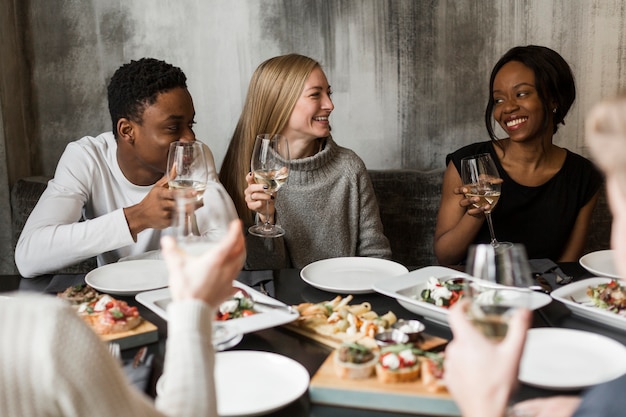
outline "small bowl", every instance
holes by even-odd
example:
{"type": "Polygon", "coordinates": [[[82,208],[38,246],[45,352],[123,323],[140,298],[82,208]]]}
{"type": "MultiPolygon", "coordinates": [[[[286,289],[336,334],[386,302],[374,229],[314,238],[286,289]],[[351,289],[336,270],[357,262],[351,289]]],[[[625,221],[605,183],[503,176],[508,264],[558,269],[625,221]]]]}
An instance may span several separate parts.
{"type": "Polygon", "coordinates": [[[409,336],[406,334],[396,329],[386,331],[379,333],[377,333],[374,337],[378,346],[383,347],[392,345],[397,344],[405,344],[409,342],[409,336]]]}
{"type": "Polygon", "coordinates": [[[425,325],[421,322],[417,320],[405,320],[401,319],[392,325],[392,328],[406,334],[408,341],[412,343],[417,341],[421,338],[421,334],[425,329],[425,325]]]}

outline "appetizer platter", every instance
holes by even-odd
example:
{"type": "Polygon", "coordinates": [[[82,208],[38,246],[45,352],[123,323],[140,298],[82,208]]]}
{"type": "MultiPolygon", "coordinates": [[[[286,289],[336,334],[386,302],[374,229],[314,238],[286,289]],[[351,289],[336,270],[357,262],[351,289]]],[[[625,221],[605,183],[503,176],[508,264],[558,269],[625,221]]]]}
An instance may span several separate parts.
{"type": "MultiPolygon", "coordinates": [[[[293,307],[299,312],[299,317],[287,325],[286,328],[335,349],[344,343],[352,343],[357,342],[362,345],[372,348],[377,346],[375,335],[391,329],[398,320],[394,313],[390,311],[380,314],[372,310],[371,304],[367,302],[356,304],[349,304],[353,299],[352,294],[344,297],[337,295],[334,299],[317,303],[302,303],[293,307]]],[[[422,333],[419,340],[420,348],[429,349],[444,345],[447,341],[441,338],[422,333]]]]}
{"type": "MultiPolygon", "coordinates": [[[[464,281],[475,279],[468,274],[449,268],[438,266],[429,266],[412,271],[405,275],[397,277],[393,280],[383,281],[374,284],[374,289],[379,293],[396,299],[400,305],[410,311],[436,323],[447,327],[448,308],[463,296],[461,290],[464,281]]],[[[546,294],[534,292],[532,294],[530,309],[534,310],[545,306],[551,302],[552,298],[546,294]]]]}
{"type": "Polygon", "coordinates": [[[562,303],[575,315],[595,322],[599,324],[618,328],[619,329],[626,329],[626,290],[623,284],[618,280],[602,277],[594,277],[574,282],[553,291],[551,295],[554,299],[562,303]]]}
{"type": "MultiPolygon", "coordinates": [[[[220,307],[215,319],[223,328],[237,333],[244,334],[281,325],[294,321],[298,318],[298,311],[273,298],[263,294],[238,281],[234,281],[233,285],[240,290],[233,298],[224,302],[220,307]]],[[[137,301],[144,305],[165,320],[167,320],[167,306],[172,300],[169,288],[139,293],[135,297],[137,301]]]]}
{"type": "Polygon", "coordinates": [[[309,389],[310,396],[313,403],[411,413],[419,412],[427,415],[460,416],[460,412],[443,382],[443,353],[424,350],[411,343],[390,344],[383,347],[370,348],[357,343],[344,343],[332,352],[313,377],[309,389]]]}
{"type": "Polygon", "coordinates": [[[115,298],[107,294],[103,294],[86,284],[79,284],[68,288],[61,292],[57,293],[57,296],[72,305],[81,319],[105,342],[116,341],[124,349],[144,345],[158,340],[158,329],[154,324],[142,318],[136,307],[130,306],[124,301],[115,298]]]}

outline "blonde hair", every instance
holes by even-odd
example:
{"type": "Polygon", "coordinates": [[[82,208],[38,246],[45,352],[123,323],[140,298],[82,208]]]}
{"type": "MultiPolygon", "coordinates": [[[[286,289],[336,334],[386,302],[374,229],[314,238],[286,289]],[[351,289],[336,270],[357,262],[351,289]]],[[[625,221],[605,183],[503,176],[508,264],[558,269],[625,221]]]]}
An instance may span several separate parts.
{"type": "Polygon", "coordinates": [[[321,66],[318,62],[308,57],[296,54],[289,54],[271,58],[263,62],[255,71],[251,78],[243,109],[232,137],[219,174],[220,180],[232,198],[240,218],[248,225],[253,223],[253,212],[248,209],[245,200],[244,191],[247,186],[245,178],[250,169],[250,161],[256,135],[263,133],[275,134],[283,131],[287,125],[292,112],[302,92],[306,81],[310,74],[315,68],[321,66]]]}

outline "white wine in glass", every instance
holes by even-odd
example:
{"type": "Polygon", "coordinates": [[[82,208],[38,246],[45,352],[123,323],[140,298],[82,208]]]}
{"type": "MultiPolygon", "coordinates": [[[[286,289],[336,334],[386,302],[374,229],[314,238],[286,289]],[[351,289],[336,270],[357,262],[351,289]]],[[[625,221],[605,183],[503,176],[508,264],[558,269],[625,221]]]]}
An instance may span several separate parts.
{"type": "Polygon", "coordinates": [[[486,217],[491,238],[491,242],[492,246],[511,246],[510,242],[500,242],[496,239],[491,214],[500,197],[502,180],[492,159],[490,154],[486,153],[464,158],[461,161],[461,177],[463,186],[469,190],[465,195],[467,199],[478,197],[480,201],[473,203],[474,207],[479,208],[489,206],[484,212],[486,217]]]}
{"type": "MultiPolygon", "coordinates": [[[[286,137],[278,134],[259,134],[256,138],[251,160],[251,169],[256,183],[268,186],[264,191],[269,194],[275,193],[286,183],[289,173],[289,157],[288,142],[286,137]]],[[[263,237],[276,237],[283,236],[285,232],[280,226],[271,223],[269,213],[269,199],[266,203],[266,208],[265,221],[252,226],[248,230],[253,235],[263,237]]]]}
{"type": "Polygon", "coordinates": [[[197,200],[201,200],[208,180],[208,172],[207,161],[204,153],[203,144],[198,141],[189,142],[185,141],[177,141],[170,144],[167,169],[168,183],[169,188],[179,190],[191,190],[195,191],[197,200]]]}
{"type": "Polygon", "coordinates": [[[175,196],[177,207],[177,216],[184,216],[174,220],[178,223],[177,227],[183,228],[187,235],[197,234],[197,227],[195,224],[194,208],[189,203],[188,198],[193,197],[196,202],[202,200],[208,179],[208,168],[202,142],[196,141],[175,141],[170,144],[167,163],[167,175],[169,188],[175,191],[174,198],[175,196]],[[192,195],[195,191],[195,197],[192,195]]]}
{"type": "Polygon", "coordinates": [[[476,279],[467,281],[463,296],[470,299],[470,306],[468,310],[469,320],[487,337],[499,342],[505,337],[508,330],[509,321],[516,308],[530,308],[533,292],[530,288],[533,284],[532,276],[525,249],[523,245],[515,245],[495,247],[489,244],[483,244],[470,247],[467,262],[466,272],[476,279]]]}

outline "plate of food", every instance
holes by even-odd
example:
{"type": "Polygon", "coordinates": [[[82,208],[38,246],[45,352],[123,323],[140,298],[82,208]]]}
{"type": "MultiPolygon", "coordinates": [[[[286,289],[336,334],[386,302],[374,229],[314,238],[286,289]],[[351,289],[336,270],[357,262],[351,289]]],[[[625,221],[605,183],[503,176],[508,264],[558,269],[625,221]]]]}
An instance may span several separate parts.
{"type": "Polygon", "coordinates": [[[134,295],[140,292],[168,287],[168,275],[166,266],[164,260],[130,260],[127,261],[104,265],[89,272],[85,277],[85,282],[93,288],[104,293],[118,295],[134,295]]]}
{"type": "Polygon", "coordinates": [[[614,259],[614,250],[603,250],[589,253],[580,258],[579,262],[581,266],[594,275],[601,277],[620,278],[615,266],[614,259]]]}
{"type": "Polygon", "coordinates": [[[409,271],[405,266],[393,261],[378,258],[362,257],[340,257],[316,261],[304,267],[301,271],[300,276],[308,284],[322,290],[340,294],[355,294],[374,293],[373,285],[378,282],[386,281],[390,278],[405,274],[409,271]]]}
{"type": "MultiPolygon", "coordinates": [[[[238,417],[263,415],[279,409],[296,400],[307,391],[310,379],[308,371],[299,363],[287,357],[275,353],[255,351],[232,351],[217,353],[215,357],[215,380],[218,414],[223,417],[238,417]],[[246,373],[234,372],[235,369],[243,369],[246,373]],[[245,393],[245,401],[242,401],[242,393],[245,393]]],[[[158,395],[162,394],[165,388],[166,381],[163,376],[157,383],[156,390],[158,395]]]]}
{"type": "Polygon", "coordinates": [[[559,328],[533,328],[528,331],[524,349],[520,365],[519,380],[525,384],[545,389],[560,390],[577,390],[612,380],[626,373],[626,346],[608,337],[593,333],[579,330],[559,328]],[[549,352],[560,352],[557,354],[549,354],[549,352]]]}
{"type": "MultiPolygon", "coordinates": [[[[215,316],[215,322],[227,329],[233,328],[237,333],[244,334],[289,323],[299,317],[299,313],[294,309],[275,299],[265,295],[238,281],[234,281],[233,285],[241,290],[234,297],[222,303],[215,316]]],[[[135,296],[136,300],[167,321],[167,306],[172,300],[169,288],[164,288],[158,290],[148,291],[140,293],[135,296]]]]}
{"type": "Polygon", "coordinates": [[[564,304],[574,315],[588,319],[600,324],[618,328],[623,330],[626,329],[626,284],[616,279],[610,278],[594,277],[574,282],[553,291],[551,295],[554,299],[564,304]]]}
{"type": "Polygon", "coordinates": [[[100,293],[87,284],[77,284],[57,293],[57,296],[73,307],[79,317],[104,341],[115,341],[119,343],[122,349],[138,346],[158,340],[158,329],[154,324],[142,318],[136,306],[131,306],[125,301],[117,299],[108,294],[100,293]]]}
{"type": "MultiPolygon", "coordinates": [[[[438,266],[430,266],[415,270],[391,280],[381,281],[374,285],[375,291],[396,299],[400,305],[408,310],[436,323],[444,326],[448,325],[447,319],[449,307],[462,297],[462,288],[466,281],[475,279],[468,274],[449,268],[438,266]]],[[[533,291],[530,308],[534,310],[543,307],[551,302],[551,296],[533,291]]]]}

